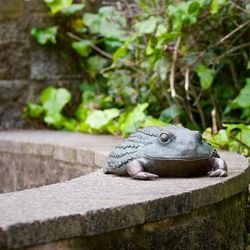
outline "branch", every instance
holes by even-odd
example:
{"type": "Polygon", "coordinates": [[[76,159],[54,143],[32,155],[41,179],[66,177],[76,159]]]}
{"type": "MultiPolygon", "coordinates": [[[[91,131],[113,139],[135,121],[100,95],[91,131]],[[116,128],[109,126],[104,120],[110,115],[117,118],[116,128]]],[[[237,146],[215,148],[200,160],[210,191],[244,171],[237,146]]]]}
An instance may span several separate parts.
{"type": "Polygon", "coordinates": [[[176,95],[175,86],[174,88],[175,78],[175,72],[177,59],[178,55],[178,51],[181,39],[181,37],[178,37],[176,42],[175,45],[174,49],[172,65],[171,64],[170,79],[170,84],[171,96],[173,99],[176,95]]]}
{"type": "Polygon", "coordinates": [[[185,69],[185,83],[184,88],[186,92],[186,96],[188,100],[190,100],[189,93],[188,94],[189,88],[189,83],[190,85],[189,77],[190,71],[188,65],[185,69]]]}
{"type": "Polygon", "coordinates": [[[213,135],[217,134],[218,130],[216,120],[216,111],[215,106],[211,112],[212,118],[212,131],[213,135]]]}
{"type": "MultiPolygon", "coordinates": [[[[93,45],[90,45],[92,48],[104,56],[110,59],[113,59],[113,56],[110,54],[104,51],[95,45],[91,44],[93,45]]],[[[74,40],[80,41],[85,40],[81,38],[74,34],[70,32],[65,33],[71,38],[76,39],[74,40]]]]}
{"type": "Polygon", "coordinates": [[[249,20],[244,23],[240,25],[235,29],[222,38],[220,39],[218,43],[222,43],[231,36],[238,31],[250,23],[250,20],[249,20]]]}
{"type": "Polygon", "coordinates": [[[197,95],[193,86],[190,86],[191,93],[196,100],[195,101],[193,104],[193,106],[196,106],[199,114],[200,116],[202,128],[205,129],[206,127],[206,122],[204,113],[200,104],[199,100],[202,94],[202,90],[198,96],[197,95]]]}

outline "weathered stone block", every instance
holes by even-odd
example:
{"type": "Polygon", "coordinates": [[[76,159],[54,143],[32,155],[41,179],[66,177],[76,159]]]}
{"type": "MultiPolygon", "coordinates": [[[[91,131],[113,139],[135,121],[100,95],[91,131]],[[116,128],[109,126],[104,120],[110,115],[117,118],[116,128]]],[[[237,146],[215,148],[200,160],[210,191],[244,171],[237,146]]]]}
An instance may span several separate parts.
{"type": "Polygon", "coordinates": [[[104,167],[106,163],[107,153],[106,151],[106,155],[104,152],[97,152],[99,153],[95,153],[94,156],[94,162],[95,166],[99,167],[100,168],[104,167]]]}
{"type": "Polygon", "coordinates": [[[15,188],[14,186],[15,178],[14,166],[13,162],[9,162],[7,165],[5,159],[5,154],[1,152],[1,148],[0,150],[0,193],[11,192],[16,189],[15,188]]]}
{"type": "Polygon", "coordinates": [[[1,44],[0,42],[0,79],[3,80],[20,79],[24,80],[29,78],[30,63],[29,52],[29,47],[21,42],[14,42],[16,43],[10,42],[12,43],[7,43],[1,44]]]}
{"type": "Polygon", "coordinates": [[[86,150],[82,149],[76,149],[76,162],[81,164],[89,166],[93,166],[94,164],[94,153],[91,151],[86,150]]]}
{"type": "Polygon", "coordinates": [[[7,16],[10,17],[15,18],[21,15],[25,10],[25,1],[23,0],[1,0],[0,17],[0,21],[5,19],[7,16]]]}
{"type": "Polygon", "coordinates": [[[62,160],[60,161],[75,163],[76,161],[76,150],[73,148],[71,148],[63,146],[57,146],[54,150],[53,158],[57,160],[62,160]]]}
{"type": "Polygon", "coordinates": [[[52,45],[45,47],[37,47],[32,49],[31,56],[31,79],[42,80],[48,79],[51,80],[58,80],[62,79],[66,80],[75,79],[80,79],[81,75],[77,72],[76,67],[78,65],[69,58],[63,57],[57,49],[53,48],[52,49],[52,45]]]}

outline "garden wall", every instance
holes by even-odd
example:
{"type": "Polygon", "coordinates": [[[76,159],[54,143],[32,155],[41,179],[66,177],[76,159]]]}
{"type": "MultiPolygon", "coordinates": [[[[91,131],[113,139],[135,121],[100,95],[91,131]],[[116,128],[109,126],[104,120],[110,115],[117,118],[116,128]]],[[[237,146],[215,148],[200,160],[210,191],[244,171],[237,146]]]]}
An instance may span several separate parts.
{"type": "MultiPolygon", "coordinates": [[[[25,103],[29,100],[34,100],[44,87],[51,84],[58,86],[62,85],[67,87],[72,90],[77,90],[79,81],[83,78],[83,76],[71,57],[67,58],[62,54],[59,53],[60,48],[52,45],[38,46],[29,33],[33,27],[45,27],[51,24],[51,19],[49,16],[48,10],[43,0],[0,0],[0,92],[0,130],[14,128],[19,128],[30,127],[29,124],[20,118],[25,103]]],[[[94,11],[100,5],[102,1],[91,1],[87,6],[87,11],[94,11]]]]}
{"type": "Polygon", "coordinates": [[[97,168],[104,166],[106,157],[113,147],[121,142],[121,138],[104,135],[91,135],[65,132],[41,131],[27,131],[8,131],[0,132],[0,156],[6,156],[0,159],[0,177],[1,171],[5,172],[5,179],[13,179],[17,185],[11,186],[11,181],[7,182],[0,181],[0,198],[0,249],[53,250],[57,249],[64,250],[128,249],[197,250],[225,250],[241,250],[246,249],[246,222],[247,188],[250,176],[250,169],[246,158],[231,152],[218,151],[222,158],[228,163],[229,177],[221,178],[200,177],[194,178],[162,178],[152,181],[141,181],[126,177],[107,175],[97,168]],[[4,171],[9,165],[9,157],[13,158],[9,173],[4,171]],[[72,178],[66,168],[78,178],[72,178]],[[96,172],[80,176],[92,170],[96,172]],[[77,167],[81,163],[81,174],[77,167]],[[40,182],[46,178],[48,182],[40,182]],[[65,174],[64,178],[59,178],[65,174]]]}

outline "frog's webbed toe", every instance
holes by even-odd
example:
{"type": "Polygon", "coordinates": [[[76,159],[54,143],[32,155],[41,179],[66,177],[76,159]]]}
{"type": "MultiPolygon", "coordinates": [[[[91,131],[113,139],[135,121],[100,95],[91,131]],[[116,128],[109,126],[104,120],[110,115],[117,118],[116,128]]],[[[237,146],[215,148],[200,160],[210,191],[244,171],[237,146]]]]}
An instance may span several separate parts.
{"type": "Polygon", "coordinates": [[[157,178],[160,176],[147,172],[144,171],[143,166],[144,161],[140,161],[135,159],[135,160],[130,161],[127,165],[127,171],[130,176],[135,179],[144,180],[152,180],[157,178]]]}
{"type": "Polygon", "coordinates": [[[212,170],[207,173],[210,177],[226,177],[228,175],[227,171],[227,167],[226,163],[223,159],[219,158],[215,158],[211,159],[213,160],[211,164],[212,164],[212,170]]]}

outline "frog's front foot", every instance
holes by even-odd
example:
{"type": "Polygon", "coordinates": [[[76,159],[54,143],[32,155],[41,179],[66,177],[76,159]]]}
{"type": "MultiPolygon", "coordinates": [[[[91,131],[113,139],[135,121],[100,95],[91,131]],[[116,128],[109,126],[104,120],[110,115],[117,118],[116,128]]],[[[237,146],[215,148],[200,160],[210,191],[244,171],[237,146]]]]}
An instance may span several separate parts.
{"type": "Polygon", "coordinates": [[[209,175],[207,176],[214,177],[226,177],[228,175],[227,171],[227,167],[226,163],[223,159],[219,158],[212,158],[211,161],[212,166],[212,170],[207,173],[209,175]]]}
{"type": "Polygon", "coordinates": [[[146,163],[145,159],[137,160],[135,160],[137,159],[133,160],[127,164],[127,172],[132,178],[142,180],[152,180],[157,178],[160,176],[147,172],[145,172],[142,165],[146,163]]]}
{"type": "Polygon", "coordinates": [[[137,174],[133,176],[134,179],[147,180],[152,180],[160,177],[157,175],[146,172],[138,172],[137,174]]]}

